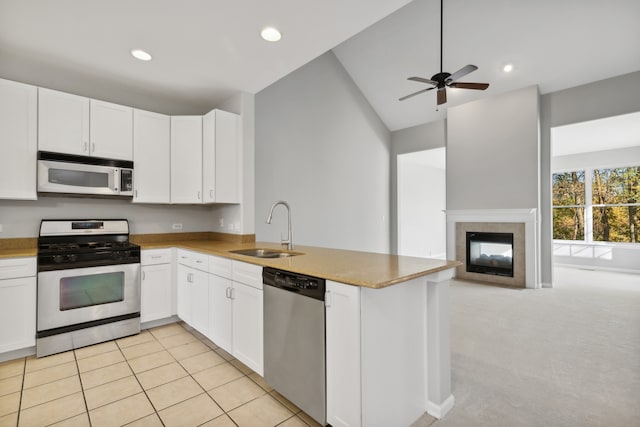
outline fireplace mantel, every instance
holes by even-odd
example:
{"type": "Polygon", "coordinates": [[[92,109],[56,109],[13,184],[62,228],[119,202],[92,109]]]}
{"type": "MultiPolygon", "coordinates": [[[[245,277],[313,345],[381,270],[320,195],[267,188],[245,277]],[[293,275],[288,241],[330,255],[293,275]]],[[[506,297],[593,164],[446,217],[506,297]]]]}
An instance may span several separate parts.
{"type": "Polygon", "coordinates": [[[526,288],[540,288],[539,243],[539,224],[538,214],[536,208],[529,208],[525,209],[481,209],[459,210],[448,210],[444,211],[447,217],[447,259],[456,259],[456,223],[524,223],[525,227],[525,282],[526,288]]]}

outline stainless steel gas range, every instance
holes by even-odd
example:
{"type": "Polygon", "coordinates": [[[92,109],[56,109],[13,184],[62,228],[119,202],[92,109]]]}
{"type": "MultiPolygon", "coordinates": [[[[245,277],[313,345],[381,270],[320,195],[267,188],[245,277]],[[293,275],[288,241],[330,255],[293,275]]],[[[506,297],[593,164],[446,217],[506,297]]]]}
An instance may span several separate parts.
{"type": "Polygon", "coordinates": [[[36,346],[37,357],[48,355],[138,333],[140,329],[140,247],[129,242],[129,226],[127,220],[42,220],[38,242],[37,323],[36,346]]]}

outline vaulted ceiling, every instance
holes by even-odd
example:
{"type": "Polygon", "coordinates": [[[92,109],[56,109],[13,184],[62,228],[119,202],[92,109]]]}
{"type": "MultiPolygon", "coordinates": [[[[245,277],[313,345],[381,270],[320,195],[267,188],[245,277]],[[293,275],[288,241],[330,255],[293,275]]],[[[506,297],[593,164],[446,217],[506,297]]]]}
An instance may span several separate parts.
{"type": "Polygon", "coordinates": [[[169,114],[198,114],[214,107],[237,91],[256,93],[332,48],[350,76],[391,131],[443,118],[449,106],[538,83],[542,94],[634,71],[640,70],[640,2],[636,0],[444,0],[444,71],[452,72],[469,63],[480,68],[461,80],[491,83],[488,91],[449,91],[449,102],[436,111],[435,90],[399,103],[397,98],[420,89],[422,84],[405,80],[410,76],[429,77],[439,71],[439,0],[268,0],[181,0],[122,0],[100,1],[78,0],[0,0],[0,77],[92,96],[109,93],[115,101],[142,108],[163,104],[169,114]],[[264,26],[277,26],[284,35],[279,43],[268,43],[258,36],[264,26]],[[129,50],[140,47],[152,53],[154,60],[145,64],[130,57],[129,50]],[[514,70],[507,74],[501,70],[506,63],[513,63],[514,70]]]}

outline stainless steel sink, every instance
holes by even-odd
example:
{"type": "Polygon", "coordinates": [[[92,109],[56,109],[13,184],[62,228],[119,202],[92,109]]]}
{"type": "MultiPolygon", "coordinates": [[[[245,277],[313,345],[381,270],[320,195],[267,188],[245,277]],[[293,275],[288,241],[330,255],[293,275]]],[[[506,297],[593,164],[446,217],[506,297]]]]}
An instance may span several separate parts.
{"type": "Polygon", "coordinates": [[[299,255],[303,255],[303,253],[297,252],[291,252],[275,249],[270,249],[259,248],[255,249],[251,249],[233,250],[228,252],[232,253],[242,255],[250,256],[260,258],[285,258],[299,255]]]}

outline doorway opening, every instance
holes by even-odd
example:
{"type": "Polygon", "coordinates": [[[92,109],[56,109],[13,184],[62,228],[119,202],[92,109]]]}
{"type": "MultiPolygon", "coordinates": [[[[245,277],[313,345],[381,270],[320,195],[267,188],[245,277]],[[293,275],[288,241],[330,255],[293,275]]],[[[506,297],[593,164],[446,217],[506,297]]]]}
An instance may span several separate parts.
{"type": "Polygon", "coordinates": [[[445,147],[398,155],[397,159],[398,211],[398,255],[432,258],[446,259],[446,185],[446,156],[445,147]]]}
{"type": "Polygon", "coordinates": [[[640,274],[640,243],[638,238],[640,226],[640,112],[551,128],[551,161],[553,256],[554,271],[559,267],[573,269],[600,271],[605,270],[640,274]]]}

